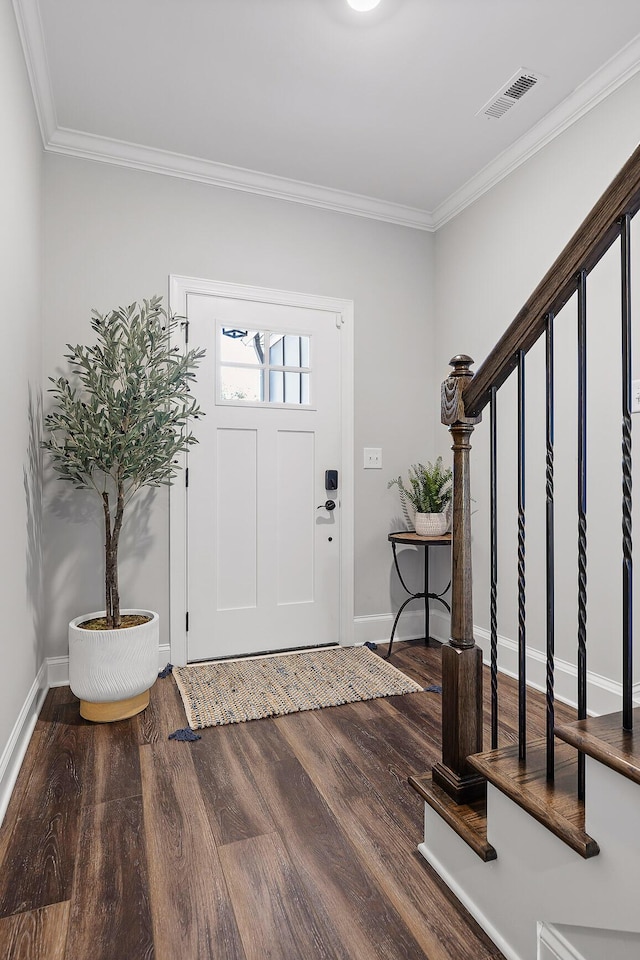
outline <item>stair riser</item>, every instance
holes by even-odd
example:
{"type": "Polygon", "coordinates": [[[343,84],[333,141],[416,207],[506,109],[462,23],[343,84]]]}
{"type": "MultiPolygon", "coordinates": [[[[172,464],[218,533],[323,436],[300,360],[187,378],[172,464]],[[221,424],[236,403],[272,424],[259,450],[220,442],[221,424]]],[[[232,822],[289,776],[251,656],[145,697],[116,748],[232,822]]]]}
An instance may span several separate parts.
{"type": "Polygon", "coordinates": [[[491,785],[488,790],[488,840],[497,850],[498,860],[485,864],[428,806],[425,811],[425,842],[419,849],[510,960],[536,960],[537,922],[542,921],[640,932],[640,919],[635,892],[640,889],[640,852],[637,847],[640,835],[640,786],[627,781],[587,758],[587,809],[592,811],[587,831],[600,842],[601,854],[587,862],[491,785]],[[614,777],[614,787],[608,777],[614,777]]]}
{"type": "Polygon", "coordinates": [[[601,836],[608,838],[607,850],[610,857],[620,856],[640,863],[640,785],[621,776],[615,771],[587,757],[587,779],[588,801],[585,808],[587,832],[599,840],[601,836]]]}

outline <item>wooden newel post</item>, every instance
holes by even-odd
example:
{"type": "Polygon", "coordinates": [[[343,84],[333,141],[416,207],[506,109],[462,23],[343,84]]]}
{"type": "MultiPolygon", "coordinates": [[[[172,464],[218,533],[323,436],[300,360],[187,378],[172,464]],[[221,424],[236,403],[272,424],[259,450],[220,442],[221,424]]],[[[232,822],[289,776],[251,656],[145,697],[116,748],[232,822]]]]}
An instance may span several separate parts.
{"type": "Polygon", "coordinates": [[[480,796],[486,788],[486,782],[467,765],[467,757],[482,750],[483,705],[482,700],[482,651],[476,646],[473,633],[471,539],[471,509],[469,465],[470,439],[475,425],[481,418],[465,417],[463,392],[473,376],[470,366],[474,361],[464,354],[452,358],[453,373],[442,385],[442,422],[448,425],[453,439],[453,497],[451,631],[449,644],[442,648],[442,761],[433,766],[433,780],[458,803],[468,802],[480,796]]]}

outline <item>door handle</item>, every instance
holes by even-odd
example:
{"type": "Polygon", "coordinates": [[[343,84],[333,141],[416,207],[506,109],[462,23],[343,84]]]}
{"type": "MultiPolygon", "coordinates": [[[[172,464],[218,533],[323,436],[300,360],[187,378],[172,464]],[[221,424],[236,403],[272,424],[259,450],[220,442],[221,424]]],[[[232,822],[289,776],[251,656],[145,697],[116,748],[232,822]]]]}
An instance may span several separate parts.
{"type": "Polygon", "coordinates": [[[336,504],[332,499],[327,499],[326,502],[318,506],[317,509],[325,509],[330,512],[336,508],[336,504]]]}

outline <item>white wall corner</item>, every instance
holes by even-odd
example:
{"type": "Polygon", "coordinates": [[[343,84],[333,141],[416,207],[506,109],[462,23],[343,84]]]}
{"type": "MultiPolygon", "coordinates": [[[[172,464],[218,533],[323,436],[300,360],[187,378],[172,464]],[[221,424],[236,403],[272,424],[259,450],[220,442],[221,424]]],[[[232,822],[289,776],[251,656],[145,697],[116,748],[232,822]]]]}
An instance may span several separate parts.
{"type": "Polygon", "coordinates": [[[2,824],[11,795],[34,728],[48,689],[47,676],[47,662],[43,661],[24,702],[4,750],[0,758],[0,825],[2,824]]]}
{"type": "Polygon", "coordinates": [[[58,125],[40,12],[37,0],[13,0],[14,11],[30,83],[43,144],[46,148],[58,125]]]}

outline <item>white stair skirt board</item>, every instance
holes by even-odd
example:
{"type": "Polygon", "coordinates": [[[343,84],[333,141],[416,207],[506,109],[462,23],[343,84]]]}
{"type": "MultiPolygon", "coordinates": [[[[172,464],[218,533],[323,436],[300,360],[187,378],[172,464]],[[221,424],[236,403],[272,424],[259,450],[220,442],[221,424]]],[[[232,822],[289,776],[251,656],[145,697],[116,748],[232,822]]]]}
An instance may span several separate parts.
{"type": "Polygon", "coordinates": [[[640,918],[634,896],[640,885],[640,787],[588,757],[586,761],[587,813],[586,831],[599,842],[601,854],[586,861],[490,784],[487,796],[488,841],[497,849],[497,860],[484,864],[430,807],[425,804],[425,839],[418,849],[454,892],[509,960],[536,960],[538,923],[596,928],[640,934],[640,918]]]}
{"type": "Polygon", "coordinates": [[[47,677],[47,663],[43,661],[20,712],[8,741],[0,757],[0,826],[4,818],[7,807],[41,707],[48,690],[47,677]]]}

